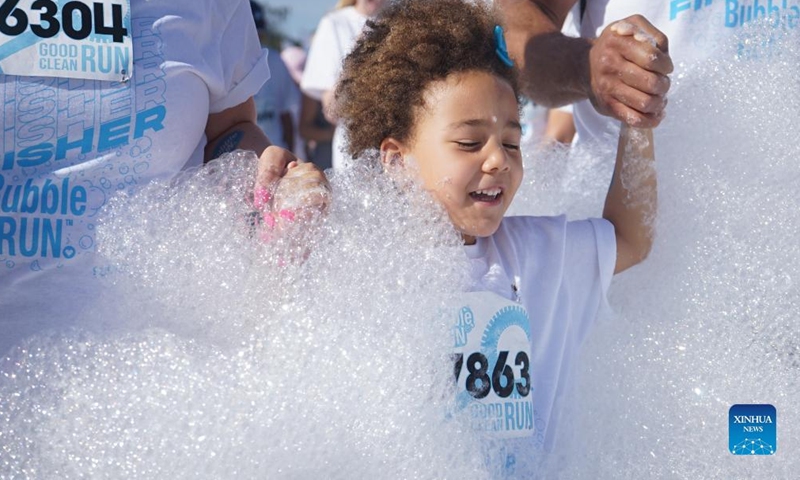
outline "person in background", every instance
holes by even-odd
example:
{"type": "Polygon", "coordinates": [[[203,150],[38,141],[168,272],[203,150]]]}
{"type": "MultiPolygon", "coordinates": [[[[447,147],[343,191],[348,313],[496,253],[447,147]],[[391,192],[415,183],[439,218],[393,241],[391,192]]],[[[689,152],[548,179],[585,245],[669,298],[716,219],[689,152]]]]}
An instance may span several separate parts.
{"type": "MultiPolygon", "coordinates": [[[[268,53],[267,59],[271,75],[270,80],[264,84],[254,97],[257,113],[257,124],[271,140],[273,144],[291,151],[295,151],[295,126],[292,116],[292,109],[296,109],[299,104],[299,91],[278,51],[271,48],[265,47],[268,53]]],[[[263,9],[259,4],[251,0],[250,5],[253,17],[260,40],[263,46],[266,36],[267,20],[263,9]]]]}
{"type": "Polygon", "coordinates": [[[566,145],[571,145],[576,138],[576,130],[572,113],[573,105],[566,106],[548,110],[547,123],[543,136],[544,142],[555,142],[566,145]]]}
{"type": "MultiPolygon", "coordinates": [[[[342,59],[349,53],[369,17],[376,15],[385,0],[340,0],[336,10],[326,15],[321,19],[310,47],[309,53],[301,84],[302,91],[312,98],[321,102],[324,114],[330,123],[336,125],[336,119],[331,115],[332,109],[333,93],[341,68],[342,59]]],[[[347,166],[348,162],[343,152],[346,134],[338,127],[334,133],[332,155],[332,168],[342,168],[347,166]]]]}
{"type": "MultiPolygon", "coordinates": [[[[301,139],[303,146],[303,154],[308,160],[313,162],[320,168],[324,170],[332,167],[332,141],[335,127],[327,121],[324,115],[321,102],[310,97],[304,93],[300,92],[301,99],[298,111],[294,112],[297,118],[298,134],[296,138],[301,139]]],[[[285,48],[281,55],[298,88],[301,81],[307,57],[306,52],[300,47],[293,46],[285,48]]]]}
{"type": "Polygon", "coordinates": [[[290,45],[281,50],[280,56],[285,66],[294,85],[293,93],[295,98],[291,102],[291,109],[290,113],[294,134],[294,145],[293,152],[298,156],[310,161],[312,160],[308,155],[306,143],[300,134],[299,127],[299,123],[302,100],[302,92],[300,91],[299,82],[302,76],[306,58],[306,53],[304,49],[295,45],[290,45]]]}

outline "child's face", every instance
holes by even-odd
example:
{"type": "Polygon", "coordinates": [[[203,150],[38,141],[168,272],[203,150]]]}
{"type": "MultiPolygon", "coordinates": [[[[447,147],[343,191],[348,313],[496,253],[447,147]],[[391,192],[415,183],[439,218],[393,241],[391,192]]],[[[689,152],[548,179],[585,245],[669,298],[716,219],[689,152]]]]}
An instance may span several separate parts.
{"type": "Polygon", "coordinates": [[[475,243],[475,237],[490,236],[496,231],[522,180],[522,161],[520,149],[521,130],[517,102],[513,89],[507,82],[489,73],[473,71],[450,75],[446,80],[432,83],[425,92],[425,107],[417,112],[411,145],[400,145],[399,149],[408,164],[410,160],[415,161],[418,175],[425,189],[430,191],[446,209],[452,222],[462,233],[466,244],[475,243]]]}

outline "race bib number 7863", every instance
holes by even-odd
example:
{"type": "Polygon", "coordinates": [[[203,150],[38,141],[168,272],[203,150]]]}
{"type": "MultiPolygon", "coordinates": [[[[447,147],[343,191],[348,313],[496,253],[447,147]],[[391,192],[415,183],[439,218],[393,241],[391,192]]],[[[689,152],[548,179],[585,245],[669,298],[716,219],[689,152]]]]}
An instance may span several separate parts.
{"type": "Polygon", "coordinates": [[[531,436],[534,432],[533,389],[531,366],[531,334],[529,317],[523,306],[490,292],[473,292],[464,295],[464,303],[458,312],[454,328],[454,371],[457,388],[456,408],[467,410],[473,428],[490,434],[498,438],[514,438],[531,436]]]}

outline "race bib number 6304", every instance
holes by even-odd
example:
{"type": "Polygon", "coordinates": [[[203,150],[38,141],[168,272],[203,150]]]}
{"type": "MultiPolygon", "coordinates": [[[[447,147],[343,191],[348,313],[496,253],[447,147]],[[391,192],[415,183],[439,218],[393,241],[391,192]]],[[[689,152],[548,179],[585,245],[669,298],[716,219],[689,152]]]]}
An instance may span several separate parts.
{"type": "Polygon", "coordinates": [[[0,73],[10,75],[76,78],[110,81],[126,81],[131,77],[133,56],[130,29],[130,0],[0,0],[0,73]]]}

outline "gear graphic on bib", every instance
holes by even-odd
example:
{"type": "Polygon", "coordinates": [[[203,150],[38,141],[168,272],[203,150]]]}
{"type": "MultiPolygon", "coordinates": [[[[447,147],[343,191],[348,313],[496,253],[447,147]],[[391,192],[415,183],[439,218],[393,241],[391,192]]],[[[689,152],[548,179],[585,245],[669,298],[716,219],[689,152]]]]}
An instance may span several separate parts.
{"type": "Polygon", "coordinates": [[[530,322],[526,312],[524,308],[518,305],[509,305],[497,311],[487,325],[483,333],[481,344],[481,348],[489,358],[495,358],[497,353],[497,346],[502,335],[509,327],[516,326],[520,327],[525,333],[529,343],[531,339],[530,322]]]}

